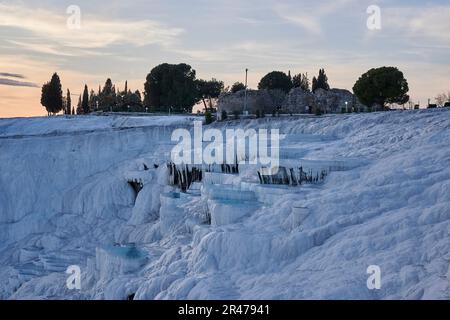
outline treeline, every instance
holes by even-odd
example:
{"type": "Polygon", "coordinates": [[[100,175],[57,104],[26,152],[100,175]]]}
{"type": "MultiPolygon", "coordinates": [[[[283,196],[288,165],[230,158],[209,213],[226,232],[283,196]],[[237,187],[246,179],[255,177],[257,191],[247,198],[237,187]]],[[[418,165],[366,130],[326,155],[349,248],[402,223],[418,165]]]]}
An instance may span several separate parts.
{"type": "Polygon", "coordinates": [[[128,83],[126,80],[123,91],[118,88],[113,84],[111,79],[108,78],[103,87],[99,86],[97,92],[92,89],[90,91],[87,85],[85,85],[82,96],[79,97],[76,113],[79,114],[88,114],[92,112],[145,112],[140,91],[138,90],[133,91],[128,88],[128,83]]]}
{"type": "MultiPolygon", "coordinates": [[[[447,94],[443,93],[437,95],[435,99],[436,103],[436,106],[445,107],[450,107],[450,90],[447,94]]],[[[429,105],[430,107],[430,104],[429,105]]]]}
{"type": "MultiPolygon", "coordinates": [[[[78,96],[78,103],[74,106],[72,102],[70,90],[63,96],[61,82],[59,76],[55,73],[50,81],[42,86],[41,104],[46,108],[49,115],[53,115],[62,111],[66,114],[88,114],[92,112],[154,112],[177,113],[191,113],[194,105],[201,102],[205,110],[207,123],[212,120],[212,113],[215,103],[221,94],[225,92],[235,93],[247,89],[243,83],[237,82],[230,88],[224,86],[224,82],[214,79],[208,80],[196,79],[196,71],[188,64],[169,64],[165,63],[153,68],[146,78],[143,95],[139,90],[130,90],[126,81],[123,91],[116,87],[111,80],[107,79],[104,86],[95,91],[85,86],[82,94],[78,96]]],[[[353,91],[362,103],[370,107],[376,104],[385,108],[390,104],[406,104],[409,100],[408,94],[409,89],[408,84],[401,71],[393,67],[381,67],[383,68],[371,69],[360,77],[353,87],[353,91]]],[[[324,69],[320,69],[318,75],[310,81],[307,73],[300,73],[293,76],[279,71],[270,72],[261,79],[258,85],[258,89],[281,90],[287,93],[294,88],[315,92],[319,89],[330,90],[328,78],[324,69]]]]}
{"type": "Polygon", "coordinates": [[[202,101],[205,110],[210,112],[220,94],[229,89],[224,87],[224,83],[215,79],[208,80],[196,79],[196,71],[186,64],[173,65],[169,64],[162,64],[151,70],[146,79],[143,96],[139,90],[133,91],[129,89],[127,81],[123,91],[117,88],[109,78],[103,87],[99,86],[97,92],[85,85],[83,92],[78,98],[78,104],[73,107],[70,90],[67,90],[67,96],[63,98],[61,82],[59,76],[55,73],[50,81],[42,87],[41,103],[46,109],[49,115],[53,115],[63,111],[64,114],[88,114],[92,112],[157,112],[180,113],[191,113],[194,105],[202,101]]]}
{"type": "MultiPolygon", "coordinates": [[[[382,67],[371,69],[365,73],[358,79],[353,87],[353,92],[360,101],[370,109],[375,106],[387,110],[390,105],[404,105],[410,100],[408,83],[403,74],[398,68],[392,67],[382,67]]],[[[307,74],[298,74],[291,78],[290,71],[288,74],[278,71],[273,71],[262,78],[257,89],[281,90],[287,93],[293,88],[299,87],[306,91],[316,92],[319,88],[326,91],[330,90],[330,86],[328,82],[328,78],[324,69],[320,69],[317,77],[313,77],[310,91],[310,82],[307,74]]]]}
{"type": "Polygon", "coordinates": [[[76,114],[81,115],[99,111],[108,112],[106,111],[118,112],[122,111],[139,112],[145,111],[140,92],[137,90],[133,92],[127,88],[129,83],[125,82],[125,88],[123,91],[116,89],[116,86],[112,83],[111,79],[107,79],[103,88],[99,86],[98,91],[91,90],[85,85],[83,92],[78,98],[78,103],[75,105],[72,104],[72,94],[68,88],[65,96],[63,96],[61,81],[57,73],[52,76],[51,81],[45,84],[42,88],[41,103],[46,109],[49,115],[54,115],[62,112],[67,115],[72,115],[76,114]]]}
{"type": "MultiPolygon", "coordinates": [[[[269,73],[263,77],[260,81],[258,85],[259,90],[265,89],[270,90],[281,90],[287,93],[294,88],[300,88],[306,91],[310,91],[314,92],[319,89],[329,90],[330,86],[328,83],[328,78],[326,74],[324,69],[320,69],[318,76],[313,78],[311,83],[308,77],[308,73],[301,73],[291,76],[291,72],[289,70],[288,74],[280,71],[274,71],[269,73]]],[[[238,83],[233,86],[231,91],[235,92],[240,90],[234,90],[235,86],[240,86],[240,84],[238,83]]]]}

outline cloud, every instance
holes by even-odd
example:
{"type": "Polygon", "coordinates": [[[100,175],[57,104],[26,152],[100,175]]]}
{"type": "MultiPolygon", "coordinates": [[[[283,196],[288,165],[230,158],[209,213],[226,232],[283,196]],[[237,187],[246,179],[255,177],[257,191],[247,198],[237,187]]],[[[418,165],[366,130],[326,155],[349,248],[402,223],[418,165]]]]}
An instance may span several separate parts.
{"type": "MultiPolygon", "coordinates": [[[[170,45],[183,31],[182,29],[167,27],[158,22],[150,20],[127,21],[110,17],[94,16],[81,13],[81,29],[69,29],[66,22],[69,17],[64,11],[52,11],[44,9],[29,8],[24,6],[5,4],[0,4],[0,26],[10,27],[30,32],[38,42],[29,43],[27,49],[34,49],[39,52],[46,52],[52,54],[58,53],[60,47],[66,47],[88,49],[94,49],[105,48],[117,44],[128,44],[134,46],[142,46],[152,44],[156,44],[164,46],[170,45]]],[[[24,42],[16,44],[24,46],[24,42]]],[[[67,55],[67,51],[61,54],[67,55]]]]}
{"type": "Polygon", "coordinates": [[[25,76],[24,76],[20,74],[12,73],[0,72],[0,77],[7,77],[12,78],[25,79],[25,76]]]}
{"type": "Polygon", "coordinates": [[[53,55],[64,56],[75,56],[75,54],[71,52],[67,52],[61,48],[57,46],[43,43],[29,42],[18,41],[10,40],[5,40],[9,43],[26,50],[32,51],[36,53],[41,53],[53,55]]]}
{"type": "Polygon", "coordinates": [[[316,35],[321,34],[322,32],[321,20],[325,17],[355,2],[355,0],[330,0],[326,1],[322,1],[319,5],[314,3],[315,2],[295,4],[296,5],[279,4],[275,5],[273,9],[278,16],[288,22],[297,25],[301,27],[310,33],[316,35]]]}
{"type": "Polygon", "coordinates": [[[21,87],[37,87],[39,86],[35,84],[30,82],[15,80],[16,79],[23,79],[27,78],[24,75],[16,73],[0,72],[0,85],[10,86],[21,87]],[[16,78],[14,79],[9,79],[11,78],[16,78]]]}
{"type": "Polygon", "coordinates": [[[30,87],[37,88],[40,87],[36,84],[29,82],[20,81],[4,78],[0,78],[0,85],[10,86],[21,87],[30,87]]]}
{"type": "Polygon", "coordinates": [[[170,49],[172,52],[182,57],[191,59],[196,63],[221,63],[229,65],[234,64],[241,65],[250,61],[262,60],[266,61],[275,58],[286,57],[286,54],[289,54],[286,49],[288,44],[284,43],[275,43],[272,40],[270,43],[266,43],[254,41],[244,41],[242,42],[236,42],[236,44],[224,44],[206,49],[196,49],[176,47],[170,49]]]}
{"type": "Polygon", "coordinates": [[[90,56],[104,56],[109,55],[108,53],[95,51],[95,50],[82,49],[70,47],[62,47],[58,45],[39,42],[27,40],[29,42],[10,40],[6,40],[6,42],[26,50],[31,51],[36,53],[40,53],[65,57],[90,56]]]}
{"type": "Polygon", "coordinates": [[[407,36],[411,39],[418,39],[430,41],[432,42],[434,46],[444,45],[444,47],[448,47],[450,44],[450,21],[448,18],[450,14],[450,5],[442,5],[438,6],[404,7],[396,7],[388,8],[382,11],[383,18],[385,22],[386,27],[394,29],[400,33],[407,36]],[[437,41],[439,45],[436,44],[437,41]]]}
{"type": "Polygon", "coordinates": [[[281,17],[287,21],[300,26],[310,33],[315,34],[320,34],[322,31],[320,22],[318,18],[310,15],[297,14],[283,13],[279,13],[281,17]]]}

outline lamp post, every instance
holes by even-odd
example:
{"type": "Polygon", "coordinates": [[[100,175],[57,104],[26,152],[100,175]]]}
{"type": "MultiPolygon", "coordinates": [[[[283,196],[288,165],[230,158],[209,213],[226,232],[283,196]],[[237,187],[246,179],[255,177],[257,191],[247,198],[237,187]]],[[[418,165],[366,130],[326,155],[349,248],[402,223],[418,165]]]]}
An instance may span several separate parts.
{"type": "Polygon", "coordinates": [[[348,114],[348,101],[345,102],[346,107],[346,111],[348,114]]]}
{"type": "Polygon", "coordinates": [[[247,96],[248,80],[248,70],[249,72],[248,68],[244,71],[246,71],[245,84],[245,92],[244,109],[244,116],[247,116],[248,115],[247,106],[247,96]]]}

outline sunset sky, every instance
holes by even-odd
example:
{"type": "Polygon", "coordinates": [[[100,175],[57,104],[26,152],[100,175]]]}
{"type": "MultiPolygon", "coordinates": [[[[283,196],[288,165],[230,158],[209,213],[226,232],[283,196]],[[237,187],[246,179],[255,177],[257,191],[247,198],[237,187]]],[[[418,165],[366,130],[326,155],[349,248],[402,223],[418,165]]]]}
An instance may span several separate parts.
{"type": "Polygon", "coordinates": [[[415,103],[420,100],[422,105],[439,93],[450,92],[450,4],[448,0],[423,1],[325,0],[319,2],[294,0],[286,1],[264,0],[184,0],[86,1],[76,0],[6,1],[0,0],[0,117],[34,116],[46,114],[40,103],[40,88],[44,82],[49,81],[53,72],[59,73],[64,89],[69,88],[73,94],[79,94],[85,83],[96,90],[109,76],[122,90],[127,79],[130,88],[142,90],[146,75],[155,66],[161,63],[188,63],[196,70],[199,78],[217,78],[229,85],[237,81],[244,81],[245,68],[249,68],[249,86],[255,88],[264,74],[273,70],[309,73],[310,78],[318,73],[319,68],[325,68],[331,87],[351,89],[360,75],[371,68],[385,65],[396,66],[403,71],[410,84],[410,94],[415,103]],[[376,4],[381,8],[381,30],[370,31],[367,27],[367,7],[376,4]],[[67,28],[67,9],[72,4],[81,8],[81,29],[67,28]]]}

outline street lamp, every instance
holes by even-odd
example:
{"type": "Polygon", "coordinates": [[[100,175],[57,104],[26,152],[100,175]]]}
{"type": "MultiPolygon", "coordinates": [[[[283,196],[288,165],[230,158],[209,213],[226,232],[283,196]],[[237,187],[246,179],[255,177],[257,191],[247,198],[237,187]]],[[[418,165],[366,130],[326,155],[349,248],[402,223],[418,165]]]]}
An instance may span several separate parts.
{"type": "Polygon", "coordinates": [[[345,102],[346,107],[346,111],[348,114],[348,101],[345,102]]]}
{"type": "Polygon", "coordinates": [[[244,109],[244,116],[247,116],[248,115],[247,106],[247,96],[248,80],[248,70],[249,72],[248,68],[244,71],[246,71],[245,84],[245,92],[244,109]]]}

